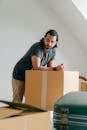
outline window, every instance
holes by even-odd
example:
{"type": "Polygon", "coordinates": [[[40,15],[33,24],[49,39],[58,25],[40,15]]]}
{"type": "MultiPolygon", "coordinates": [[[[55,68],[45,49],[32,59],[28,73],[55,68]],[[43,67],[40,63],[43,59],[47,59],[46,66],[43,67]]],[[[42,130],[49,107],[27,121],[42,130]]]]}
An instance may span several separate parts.
{"type": "Polygon", "coordinates": [[[72,0],[72,1],[74,4],[82,14],[86,20],[87,18],[87,0],[72,0]]]}

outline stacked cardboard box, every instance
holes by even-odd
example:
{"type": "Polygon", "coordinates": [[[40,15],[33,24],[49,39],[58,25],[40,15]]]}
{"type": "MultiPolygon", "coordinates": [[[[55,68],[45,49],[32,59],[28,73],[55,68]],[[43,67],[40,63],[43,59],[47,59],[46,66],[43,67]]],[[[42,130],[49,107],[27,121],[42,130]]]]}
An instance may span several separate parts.
{"type": "MultiPolygon", "coordinates": [[[[7,110],[3,108],[0,109],[0,111],[2,111],[1,109],[3,109],[3,112],[2,115],[4,115],[4,119],[0,119],[0,130],[51,130],[50,113],[49,112],[37,112],[35,113],[34,111],[33,113],[27,113],[27,114],[24,114],[22,113],[22,115],[19,116],[15,116],[15,117],[9,117],[9,118],[5,118],[5,116],[7,117],[8,116],[8,113],[12,114],[12,115],[14,115],[14,112],[16,113],[16,110],[13,110],[13,113],[11,113],[12,112],[12,110],[8,108],[7,110]],[[6,111],[8,111],[8,113],[6,111]],[[6,113],[7,113],[7,116],[6,113]],[[5,115],[4,114],[5,114],[5,115]]],[[[18,110],[17,110],[17,114],[18,114],[18,110]]]]}
{"type": "Polygon", "coordinates": [[[80,87],[81,85],[80,90],[83,91],[87,91],[87,81],[82,81],[80,87]]]}

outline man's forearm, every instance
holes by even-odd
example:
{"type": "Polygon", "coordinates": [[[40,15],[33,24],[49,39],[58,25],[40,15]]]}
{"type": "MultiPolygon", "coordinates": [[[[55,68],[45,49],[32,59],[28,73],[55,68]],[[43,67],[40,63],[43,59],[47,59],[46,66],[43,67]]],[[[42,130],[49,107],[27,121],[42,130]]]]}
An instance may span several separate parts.
{"type": "Polygon", "coordinates": [[[46,71],[44,70],[50,71],[54,70],[54,71],[58,70],[56,71],[63,70],[64,70],[64,66],[65,65],[61,64],[55,67],[44,67],[46,66],[35,67],[32,69],[37,70],[43,70],[46,71]]]}
{"type": "Polygon", "coordinates": [[[45,72],[45,70],[49,71],[56,70],[56,67],[47,67],[41,66],[34,69],[35,70],[44,70],[45,72]]]}

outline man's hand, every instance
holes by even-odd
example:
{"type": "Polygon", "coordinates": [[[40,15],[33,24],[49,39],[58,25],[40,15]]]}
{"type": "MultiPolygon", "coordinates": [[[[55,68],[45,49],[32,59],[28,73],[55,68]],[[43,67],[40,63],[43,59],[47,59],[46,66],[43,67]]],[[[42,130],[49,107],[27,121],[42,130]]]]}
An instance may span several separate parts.
{"type": "Polygon", "coordinates": [[[57,71],[62,70],[64,69],[64,65],[62,64],[61,64],[57,66],[56,69],[57,71]]]}

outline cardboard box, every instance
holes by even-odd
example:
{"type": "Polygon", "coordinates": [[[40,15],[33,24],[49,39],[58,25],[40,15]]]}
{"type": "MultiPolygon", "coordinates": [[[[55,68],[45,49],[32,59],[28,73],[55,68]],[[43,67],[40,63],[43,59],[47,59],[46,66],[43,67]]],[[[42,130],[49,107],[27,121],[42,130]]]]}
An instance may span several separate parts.
{"type": "Polygon", "coordinates": [[[62,94],[65,94],[72,91],[79,91],[79,72],[77,71],[64,71],[64,80],[63,78],[64,85],[63,83],[64,93],[62,94]]]}
{"type": "MultiPolygon", "coordinates": [[[[26,113],[23,113],[19,116],[12,117],[3,119],[0,119],[0,130],[51,130],[50,114],[49,112],[33,112],[31,113],[27,112],[29,113],[24,114],[26,113]]],[[[7,110],[9,114],[11,112],[12,111],[8,108],[7,110]]],[[[3,114],[5,113],[6,115],[6,109],[3,109],[3,114]]],[[[16,110],[13,112],[14,113],[16,110]]]]}
{"type": "Polygon", "coordinates": [[[61,97],[66,93],[70,92],[71,91],[77,91],[79,88],[79,72],[75,71],[71,72],[73,71],[45,71],[27,70],[25,76],[25,103],[28,104],[39,107],[45,110],[53,110],[54,103],[61,97]]]}
{"type": "Polygon", "coordinates": [[[80,90],[83,91],[87,91],[87,81],[83,81],[82,83],[81,81],[80,90]]]}

